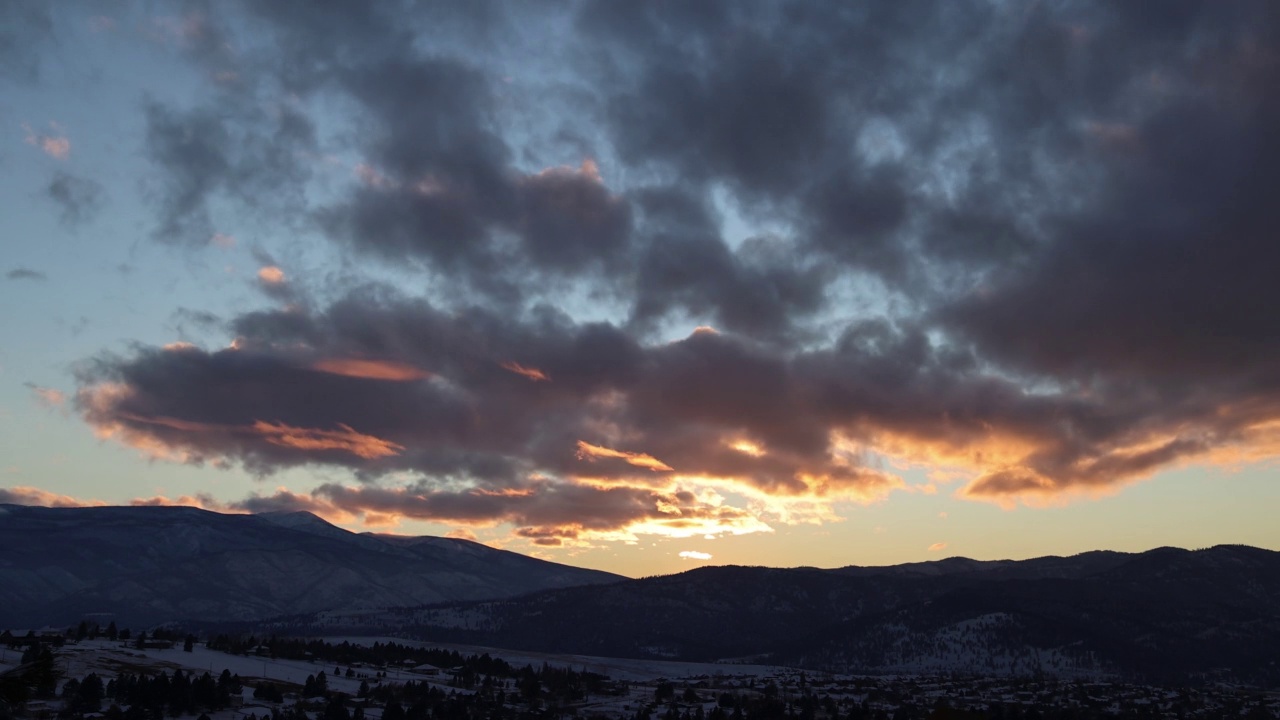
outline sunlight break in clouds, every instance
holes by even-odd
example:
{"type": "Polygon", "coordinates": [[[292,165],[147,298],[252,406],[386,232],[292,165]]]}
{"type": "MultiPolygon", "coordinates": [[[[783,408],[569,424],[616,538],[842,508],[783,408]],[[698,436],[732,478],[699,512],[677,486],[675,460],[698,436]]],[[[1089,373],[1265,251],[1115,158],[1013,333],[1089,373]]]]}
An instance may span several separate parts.
{"type": "Polygon", "coordinates": [[[679,557],[686,559],[704,561],[712,559],[712,555],[708,553],[697,551],[682,551],[678,553],[679,557]]]}

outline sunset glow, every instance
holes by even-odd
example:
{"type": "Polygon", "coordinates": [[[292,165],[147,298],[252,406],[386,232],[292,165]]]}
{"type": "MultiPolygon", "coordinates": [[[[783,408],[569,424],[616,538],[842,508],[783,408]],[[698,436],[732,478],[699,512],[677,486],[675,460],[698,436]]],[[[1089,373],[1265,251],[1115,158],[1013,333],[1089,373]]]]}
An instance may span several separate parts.
{"type": "Polygon", "coordinates": [[[589,461],[596,458],[615,458],[622,459],[628,464],[654,471],[670,472],[674,469],[648,454],[620,451],[593,445],[580,440],[578,444],[578,459],[589,461]]]}
{"type": "Polygon", "coordinates": [[[353,359],[325,359],[315,363],[312,368],[321,372],[357,378],[404,382],[424,379],[430,377],[429,373],[409,365],[397,362],[353,359]]]}

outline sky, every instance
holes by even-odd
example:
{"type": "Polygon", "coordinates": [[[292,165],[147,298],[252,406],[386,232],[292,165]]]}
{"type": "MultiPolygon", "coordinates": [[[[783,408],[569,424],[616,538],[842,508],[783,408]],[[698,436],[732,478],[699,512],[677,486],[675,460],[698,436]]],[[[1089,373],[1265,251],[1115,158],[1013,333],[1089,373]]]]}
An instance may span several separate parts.
{"type": "Polygon", "coordinates": [[[1280,7],[1270,2],[717,2],[31,2],[2,0],[0,25],[0,502],[53,505],[188,504],[225,512],[310,511],[351,530],[462,537],[553,560],[641,577],[719,563],[827,567],[923,561],[956,555],[986,559],[1238,543],[1279,549],[1280,362],[1280,132],[1280,7]]]}

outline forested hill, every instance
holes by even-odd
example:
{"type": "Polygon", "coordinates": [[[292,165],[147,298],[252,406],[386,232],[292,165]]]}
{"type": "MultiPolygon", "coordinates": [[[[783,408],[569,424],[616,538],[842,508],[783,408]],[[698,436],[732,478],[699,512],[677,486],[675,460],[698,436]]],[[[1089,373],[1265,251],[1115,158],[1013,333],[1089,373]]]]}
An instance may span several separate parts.
{"type": "Polygon", "coordinates": [[[700,660],[739,659],[853,672],[970,672],[988,675],[1137,676],[1146,678],[1237,677],[1280,683],[1280,553],[1244,546],[1220,546],[1198,551],[1162,548],[1138,554],[1102,552],[1018,561],[981,562],[961,558],[893,567],[820,570],[811,568],[707,567],[676,575],[635,580],[601,587],[556,590],[511,600],[424,608],[395,620],[401,629],[408,620],[421,638],[594,655],[700,660]]]}

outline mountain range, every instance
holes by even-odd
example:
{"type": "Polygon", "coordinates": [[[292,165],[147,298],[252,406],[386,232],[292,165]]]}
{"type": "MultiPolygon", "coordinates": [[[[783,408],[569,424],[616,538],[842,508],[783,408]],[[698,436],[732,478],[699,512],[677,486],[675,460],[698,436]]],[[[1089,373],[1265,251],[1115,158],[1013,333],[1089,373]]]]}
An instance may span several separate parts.
{"type": "Polygon", "coordinates": [[[110,615],[121,625],[175,621],[259,620],[282,615],[334,609],[365,609],[508,597],[546,589],[619,580],[621,576],[544,561],[461,539],[351,533],[306,512],[247,515],[223,514],[187,507],[103,507],[49,508],[0,504],[0,629],[73,624],[88,613],[110,615]]]}
{"type": "Polygon", "coordinates": [[[464,540],[350,533],[306,512],[229,515],[182,507],[48,508],[0,505],[0,629],[72,624],[87,614],[108,613],[124,626],[167,622],[308,634],[348,632],[388,634],[514,649],[617,657],[767,663],[851,673],[945,673],[1245,681],[1280,688],[1280,552],[1228,544],[1199,550],[1159,548],[1138,554],[1098,551],[1068,557],[983,561],[960,558],[882,567],[790,568],[720,566],[637,580],[530,558],[464,540]]]}
{"type": "Polygon", "coordinates": [[[699,661],[762,662],[849,673],[930,673],[1146,679],[1168,681],[1229,680],[1280,685],[1280,553],[1244,546],[1219,546],[1195,551],[1164,547],[1142,553],[1097,552],[1017,561],[976,561],[963,558],[885,567],[808,568],[706,567],[678,574],[597,586],[557,589],[512,599],[427,606],[408,613],[327,613],[307,618],[297,630],[346,628],[407,633],[428,640],[575,654],[699,661]]]}

